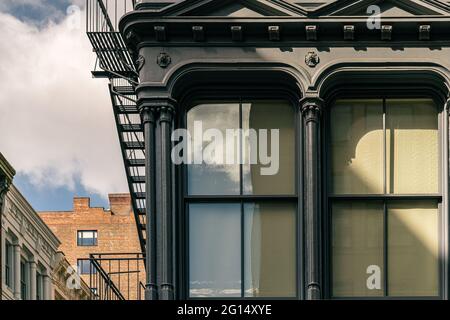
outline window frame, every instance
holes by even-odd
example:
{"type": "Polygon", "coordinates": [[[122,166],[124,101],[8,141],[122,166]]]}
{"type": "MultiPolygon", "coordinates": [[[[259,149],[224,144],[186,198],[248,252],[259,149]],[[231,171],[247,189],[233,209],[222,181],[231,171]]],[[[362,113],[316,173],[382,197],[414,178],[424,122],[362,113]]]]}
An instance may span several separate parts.
{"type": "MultiPolygon", "coordinates": [[[[445,103],[440,96],[431,91],[419,90],[414,94],[408,93],[408,89],[383,88],[383,94],[379,94],[379,90],[374,89],[365,91],[355,90],[342,90],[336,93],[328,99],[324,115],[324,125],[322,129],[322,133],[325,142],[322,146],[322,150],[325,172],[322,181],[324,188],[323,200],[325,236],[324,255],[325,293],[328,298],[336,300],[406,300],[423,299],[430,300],[443,299],[446,289],[445,262],[443,258],[446,254],[444,251],[446,230],[445,225],[446,217],[445,210],[447,200],[445,184],[447,180],[444,176],[447,171],[445,168],[446,158],[445,154],[448,149],[448,139],[445,133],[448,129],[445,122],[447,111],[443,107],[445,103]],[[332,194],[332,174],[331,139],[331,109],[339,99],[381,99],[383,104],[383,135],[386,135],[386,101],[390,99],[431,99],[434,103],[437,111],[438,131],[438,161],[438,180],[439,193],[427,194],[388,194],[386,187],[386,154],[384,150],[383,178],[383,194],[332,194]],[[353,201],[381,201],[383,205],[383,296],[357,297],[333,297],[333,287],[332,238],[333,234],[332,203],[336,201],[353,201]],[[438,213],[438,296],[388,296],[388,268],[387,253],[388,209],[389,203],[402,200],[415,201],[425,200],[436,201],[438,213]]],[[[384,149],[386,148],[386,140],[384,139],[384,149]]]]}
{"type": "Polygon", "coordinates": [[[36,273],[36,300],[43,300],[43,280],[43,274],[39,271],[41,270],[37,270],[36,273]]]}
{"type": "Polygon", "coordinates": [[[28,300],[30,295],[30,277],[29,262],[23,257],[22,256],[20,263],[20,295],[22,300],[28,300]]]}
{"type": "MultiPolygon", "coordinates": [[[[240,87],[223,89],[218,87],[207,91],[202,90],[186,92],[187,99],[182,99],[180,105],[182,107],[181,116],[176,119],[176,127],[186,129],[188,113],[191,109],[201,104],[210,103],[231,103],[240,104],[241,111],[244,103],[254,100],[279,100],[289,102],[293,109],[295,133],[294,142],[294,173],[296,177],[294,184],[294,192],[290,195],[253,195],[245,194],[243,188],[243,174],[242,165],[240,165],[240,195],[188,195],[188,171],[186,163],[175,168],[176,178],[180,183],[178,183],[178,210],[180,214],[177,225],[179,237],[177,244],[180,249],[177,258],[183,263],[179,263],[179,275],[180,290],[179,295],[183,298],[191,300],[258,300],[271,299],[267,297],[245,297],[244,260],[244,226],[242,222],[244,215],[244,203],[266,202],[279,202],[292,203],[296,204],[295,216],[296,284],[296,296],[287,298],[279,297],[272,298],[278,300],[292,300],[303,299],[304,268],[303,249],[303,200],[301,196],[303,192],[302,174],[303,156],[302,152],[303,146],[303,125],[302,116],[298,106],[299,97],[297,93],[280,87],[264,90],[260,88],[247,89],[240,87]],[[189,244],[189,223],[190,219],[189,204],[196,203],[235,203],[240,205],[241,213],[241,297],[217,297],[199,298],[190,296],[189,244]]],[[[242,127],[242,116],[239,120],[240,129],[242,127]]]]}
{"type": "Polygon", "coordinates": [[[13,257],[14,253],[13,245],[7,239],[5,242],[5,286],[12,290],[13,288],[13,277],[14,265],[14,261],[13,257]]]}
{"type": "Polygon", "coordinates": [[[92,262],[91,259],[87,258],[80,258],[78,259],[77,260],[77,274],[81,276],[87,276],[96,275],[97,273],[97,269],[95,268],[94,267],[92,262]],[[83,263],[89,263],[88,269],[89,267],[89,272],[83,272],[83,263]]]}
{"type": "Polygon", "coordinates": [[[77,247],[93,247],[98,246],[98,230],[77,230],[77,247]],[[88,232],[92,232],[94,233],[93,244],[82,244],[82,243],[81,239],[85,239],[80,237],[83,233],[87,233],[88,232]]]}

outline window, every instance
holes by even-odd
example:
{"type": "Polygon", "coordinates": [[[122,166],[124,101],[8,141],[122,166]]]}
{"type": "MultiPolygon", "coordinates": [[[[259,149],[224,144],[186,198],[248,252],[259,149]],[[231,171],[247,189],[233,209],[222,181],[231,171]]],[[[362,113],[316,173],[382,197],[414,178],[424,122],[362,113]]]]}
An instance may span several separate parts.
{"type": "Polygon", "coordinates": [[[77,245],[80,246],[97,246],[97,231],[78,231],[77,234],[77,245]]]}
{"type": "Polygon", "coordinates": [[[36,273],[36,300],[43,300],[43,277],[41,273],[37,272],[36,273]]]}
{"type": "Polygon", "coordinates": [[[22,260],[20,264],[20,275],[21,275],[20,279],[21,289],[21,299],[23,300],[27,300],[28,298],[28,274],[29,276],[27,265],[28,265],[27,262],[26,262],[22,260]]]}
{"type": "Polygon", "coordinates": [[[6,242],[5,259],[5,283],[7,287],[12,288],[12,275],[13,267],[12,263],[13,259],[13,246],[8,242],[6,242]]]}
{"type": "Polygon", "coordinates": [[[281,297],[297,297],[297,206],[295,156],[296,119],[294,110],[288,102],[274,101],[252,101],[208,103],[198,105],[189,111],[187,117],[187,129],[193,136],[201,124],[204,136],[208,136],[208,129],[213,129],[215,147],[213,151],[209,149],[214,139],[204,139],[203,144],[193,144],[190,154],[193,159],[203,146],[203,162],[187,165],[187,194],[185,198],[188,218],[189,288],[189,298],[207,297],[236,298],[281,297]],[[237,161],[219,161],[228,157],[237,161]],[[269,170],[271,174],[264,174],[264,168],[269,170]],[[268,156],[278,163],[268,161],[268,156]],[[210,157],[216,161],[204,161],[210,157]],[[230,130],[236,132],[232,136],[230,130]],[[235,152],[231,157],[229,152],[235,152]],[[254,143],[255,136],[258,143],[254,143]]]}
{"type": "Polygon", "coordinates": [[[89,259],[78,259],[77,262],[78,272],[80,275],[84,275],[95,274],[97,273],[97,271],[93,264],[92,265],[89,259]]]}
{"type": "Polygon", "coordinates": [[[329,201],[332,227],[331,245],[332,275],[332,297],[435,297],[439,296],[439,207],[441,200],[439,174],[440,161],[439,124],[439,114],[434,102],[429,99],[381,99],[353,100],[337,100],[331,109],[330,138],[331,157],[330,165],[331,181],[329,201]]]}

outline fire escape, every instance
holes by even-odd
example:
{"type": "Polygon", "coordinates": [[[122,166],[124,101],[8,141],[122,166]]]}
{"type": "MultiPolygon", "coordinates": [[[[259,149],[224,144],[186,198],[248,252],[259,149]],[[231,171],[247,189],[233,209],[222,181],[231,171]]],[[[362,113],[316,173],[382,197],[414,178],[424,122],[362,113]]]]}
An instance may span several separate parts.
{"type": "Polygon", "coordinates": [[[134,212],[142,252],[145,253],[146,232],[145,209],[145,156],[143,128],[139,112],[137,108],[135,89],[139,82],[137,66],[128,50],[123,38],[117,27],[121,17],[134,9],[137,0],[86,0],[86,29],[87,35],[97,56],[96,64],[92,75],[96,78],[105,78],[109,80],[109,89],[126,172],[127,179],[132,200],[132,208],[134,212]]]}

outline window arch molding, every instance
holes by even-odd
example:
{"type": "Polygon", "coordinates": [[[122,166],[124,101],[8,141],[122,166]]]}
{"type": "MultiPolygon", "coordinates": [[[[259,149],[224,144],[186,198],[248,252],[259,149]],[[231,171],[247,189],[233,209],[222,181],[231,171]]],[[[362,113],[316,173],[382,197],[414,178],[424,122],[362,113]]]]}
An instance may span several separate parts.
{"type": "Polygon", "coordinates": [[[347,90],[367,90],[371,91],[380,90],[389,90],[394,88],[398,91],[416,90],[431,93],[437,98],[441,99],[444,104],[450,92],[450,73],[437,64],[433,63],[417,63],[413,62],[397,63],[388,63],[370,62],[358,63],[342,62],[323,67],[313,78],[311,82],[311,88],[315,90],[322,99],[328,101],[341,92],[347,90]]]}
{"type": "MultiPolygon", "coordinates": [[[[300,68],[285,64],[279,63],[259,63],[255,62],[243,63],[196,63],[192,62],[181,66],[168,74],[164,80],[161,89],[163,91],[170,92],[170,96],[180,102],[186,98],[187,93],[191,92],[197,88],[204,88],[210,86],[216,86],[216,88],[225,88],[229,89],[241,87],[252,88],[257,88],[271,85],[277,87],[282,87],[301,97],[303,96],[309,83],[307,72],[300,68]]],[[[145,91],[145,84],[143,84],[141,89],[145,91]]]]}

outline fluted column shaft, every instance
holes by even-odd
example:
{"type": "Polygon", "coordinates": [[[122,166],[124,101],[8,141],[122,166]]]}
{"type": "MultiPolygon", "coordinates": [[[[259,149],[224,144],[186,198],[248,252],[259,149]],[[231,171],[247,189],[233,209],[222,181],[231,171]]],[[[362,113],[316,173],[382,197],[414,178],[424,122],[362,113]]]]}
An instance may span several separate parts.
{"type": "Polygon", "coordinates": [[[304,216],[305,222],[305,262],[306,298],[309,300],[314,300],[321,299],[322,295],[321,264],[321,213],[321,179],[320,172],[321,168],[320,145],[321,116],[322,112],[322,101],[318,98],[306,98],[301,101],[301,109],[304,125],[304,161],[305,165],[304,180],[304,216]]]}
{"type": "Polygon", "coordinates": [[[159,97],[144,100],[140,106],[142,120],[144,127],[144,133],[146,156],[146,214],[147,234],[146,253],[147,275],[146,300],[173,300],[175,296],[174,278],[173,274],[174,270],[173,251],[174,238],[173,229],[174,225],[173,216],[173,175],[171,154],[172,144],[171,137],[173,130],[173,122],[175,110],[175,101],[167,97],[159,97]]]}
{"type": "Polygon", "coordinates": [[[155,108],[148,106],[142,109],[141,114],[144,131],[146,162],[145,168],[146,182],[145,186],[146,190],[146,219],[147,231],[146,256],[146,263],[147,269],[145,299],[148,300],[158,300],[157,271],[157,258],[156,219],[156,210],[155,173],[155,108]]]}

